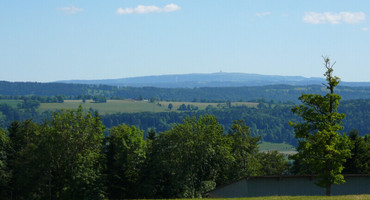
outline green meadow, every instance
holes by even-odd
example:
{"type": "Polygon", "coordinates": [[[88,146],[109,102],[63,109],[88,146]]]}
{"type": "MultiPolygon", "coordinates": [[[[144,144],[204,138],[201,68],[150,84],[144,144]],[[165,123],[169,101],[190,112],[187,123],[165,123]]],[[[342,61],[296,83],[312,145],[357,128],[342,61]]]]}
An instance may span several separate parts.
{"type": "Polygon", "coordinates": [[[259,146],[259,150],[263,152],[274,151],[279,151],[281,153],[291,155],[296,153],[296,150],[294,146],[289,144],[283,143],[275,143],[267,142],[263,142],[258,145],[259,146]]]}

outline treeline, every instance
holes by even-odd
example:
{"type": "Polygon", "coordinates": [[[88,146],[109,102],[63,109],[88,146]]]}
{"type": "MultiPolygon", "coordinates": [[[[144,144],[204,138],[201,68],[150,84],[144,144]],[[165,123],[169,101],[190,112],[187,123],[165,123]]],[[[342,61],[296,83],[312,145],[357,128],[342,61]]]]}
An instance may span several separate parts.
{"type": "Polygon", "coordinates": [[[108,114],[101,116],[102,121],[105,126],[109,128],[124,123],[134,125],[144,130],[154,129],[159,132],[169,130],[174,125],[182,122],[186,117],[193,116],[197,117],[209,114],[215,116],[220,124],[224,126],[226,130],[231,128],[234,120],[239,119],[245,121],[246,125],[250,127],[252,136],[260,136],[263,141],[283,143],[284,142],[295,145],[297,142],[294,135],[293,129],[288,125],[289,121],[296,121],[299,119],[290,112],[291,105],[282,105],[278,106],[276,105],[272,108],[267,107],[258,109],[245,106],[225,108],[209,107],[205,110],[192,111],[153,113],[146,112],[140,113],[124,113],[108,114]]]}
{"type": "MultiPolygon", "coordinates": [[[[252,136],[260,136],[262,141],[274,142],[279,143],[285,142],[294,145],[298,145],[292,128],[288,125],[289,121],[298,122],[299,118],[290,111],[293,104],[287,104],[277,103],[272,101],[268,102],[260,100],[257,108],[252,108],[244,106],[235,107],[231,106],[225,106],[221,108],[209,106],[206,110],[197,110],[190,106],[188,111],[187,105],[185,111],[177,112],[172,112],[154,113],[150,112],[136,113],[119,113],[102,115],[101,119],[104,125],[108,128],[116,126],[123,123],[133,125],[145,131],[145,136],[150,128],[151,129],[161,132],[171,129],[173,125],[180,123],[186,118],[190,116],[198,117],[204,115],[210,114],[215,116],[219,122],[224,126],[226,130],[230,129],[234,120],[244,120],[246,125],[250,127],[252,136]]],[[[370,111],[370,100],[350,100],[341,102],[339,112],[347,115],[343,122],[345,129],[342,131],[348,133],[355,129],[359,131],[360,137],[370,133],[370,111]]],[[[30,104],[22,104],[16,108],[6,104],[0,104],[0,127],[5,128],[9,126],[12,121],[17,120],[23,121],[30,118],[39,123],[51,118],[51,112],[46,112],[40,113],[30,104]]]]}
{"type": "Polygon", "coordinates": [[[25,82],[14,82],[0,81],[0,95],[13,96],[31,95],[42,96],[55,96],[59,95],[70,96],[76,96],[82,94],[88,94],[90,89],[94,88],[94,86],[80,84],[76,85],[72,84],[52,83],[25,82]]]}
{"type": "Polygon", "coordinates": [[[15,107],[5,103],[0,103],[0,128],[5,128],[9,126],[13,121],[23,121],[27,119],[32,119],[36,122],[42,122],[48,119],[52,116],[50,111],[43,112],[41,113],[36,110],[39,105],[40,105],[39,102],[30,103],[24,104],[24,102],[20,103],[15,107]]]}
{"type": "Polygon", "coordinates": [[[347,114],[346,115],[346,116],[343,120],[344,131],[348,133],[354,129],[358,130],[359,134],[362,136],[367,135],[365,134],[370,134],[370,99],[357,99],[359,100],[341,101],[340,105],[338,109],[338,112],[347,114]]]}
{"type": "Polygon", "coordinates": [[[30,120],[12,122],[6,131],[0,129],[0,195],[5,199],[101,199],[158,198],[202,197],[206,192],[220,185],[251,175],[276,175],[287,173],[289,165],[284,155],[275,152],[259,153],[257,143],[260,138],[251,136],[249,128],[241,121],[235,121],[226,135],[223,126],[218,123],[215,117],[209,115],[196,118],[188,118],[167,131],[156,134],[152,129],[146,140],[143,139],[143,131],[134,126],[121,124],[108,130],[109,135],[104,138],[104,128],[97,113],[85,112],[81,108],[77,110],[54,112],[50,121],[40,124],[35,123],[30,120]]]}
{"type": "Polygon", "coordinates": [[[34,96],[36,95],[20,96],[15,95],[13,96],[6,96],[0,95],[0,100],[24,100],[22,101],[30,100],[37,101],[40,103],[63,103],[65,99],[65,96],[60,95],[52,96],[34,96]]]}
{"type": "MultiPolygon", "coordinates": [[[[297,142],[293,128],[289,125],[289,121],[298,122],[300,119],[291,112],[292,104],[283,104],[267,102],[260,102],[258,108],[252,108],[244,106],[226,108],[208,107],[206,110],[178,112],[152,113],[124,113],[108,114],[101,116],[103,124],[107,127],[117,126],[121,123],[132,124],[144,130],[154,129],[159,132],[168,130],[174,125],[189,116],[195,116],[197,117],[208,114],[215,116],[219,122],[227,129],[231,127],[234,120],[239,119],[244,120],[246,125],[250,127],[252,136],[260,136],[263,141],[280,143],[285,142],[296,146],[297,142]]],[[[350,100],[341,102],[339,113],[346,113],[346,117],[343,121],[344,128],[343,132],[348,133],[354,129],[358,130],[360,135],[363,136],[370,133],[370,127],[367,125],[370,124],[370,100],[350,100]]]]}
{"type": "MultiPolygon", "coordinates": [[[[301,86],[281,85],[260,86],[246,87],[215,87],[193,88],[177,88],[133,87],[119,87],[103,85],[70,84],[62,83],[44,83],[22,82],[12,82],[0,81],[0,95],[9,96],[36,95],[34,96],[55,96],[59,95],[64,96],[68,99],[76,99],[80,96],[86,96],[90,95],[95,96],[103,95],[108,99],[118,99],[129,98],[133,99],[142,98],[148,99],[155,98],[161,100],[188,101],[206,102],[225,101],[249,101],[263,98],[268,101],[273,100],[277,102],[285,102],[289,101],[293,102],[297,102],[298,97],[303,93],[308,93],[321,94],[325,93],[325,89],[320,85],[301,86]]],[[[353,99],[370,99],[370,87],[348,87],[344,86],[337,88],[337,92],[344,100],[353,99]]]]}

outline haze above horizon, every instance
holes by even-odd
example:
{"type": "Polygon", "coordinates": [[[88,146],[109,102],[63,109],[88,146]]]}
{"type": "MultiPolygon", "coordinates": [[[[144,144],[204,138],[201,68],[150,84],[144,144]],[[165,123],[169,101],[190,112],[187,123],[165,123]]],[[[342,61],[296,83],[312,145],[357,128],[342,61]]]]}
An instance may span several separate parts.
{"type": "Polygon", "coordinates": [[[316,77],[323,78],[324,70],[322,56],[328,56],[335,62],[334,73],[344,81],[357,82],[370,82],[370,24],[368,18],[370,14],[370,1],[330,0],[323,1],[317,0],[306,1],[284,0],[278,1],[264,0],[206,1],[184,0],[159,1],[147,0],[113,0],[109,1],[85,0],[60,0],[40,1],[0,0],[0,80],[11,81],[26,81],[49,82],[61,80],[79,80],[112,79],[132,77],[175,74],[230,72],[270,75],[316,77]]]}

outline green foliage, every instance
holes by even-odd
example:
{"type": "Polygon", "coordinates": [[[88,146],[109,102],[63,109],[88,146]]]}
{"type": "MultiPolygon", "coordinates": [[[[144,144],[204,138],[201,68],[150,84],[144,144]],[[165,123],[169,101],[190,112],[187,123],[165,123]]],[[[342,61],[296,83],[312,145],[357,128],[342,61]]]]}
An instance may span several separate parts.
{"type": "Polygon", "coordinates": [[[102,116],[102,122],[108,127],[118,126],[121,123],[131,124],[145,130],[155,127],[156,131],[161,132],[168,130],[172,127],[173,124],[181,123],[186,117],[193,116],[197,117],[207,115],[215,115],[220,124],[224,126],[226,130],[230,129],[235,119],[245,120],[246,125],[250,127],[251,136],[261,136],[262,141],[267,141],[279,143],[284,141],[290,144],[296,144],[296,140],[294,136],[293,128],[288,125],[289,120],[297,121],[298,117],[294,116],[290,111],[291,105],[282,104],[274,106],[274,108],[262,110],[244,106],[233,106],[229,109],[219,109],[217,108],[205,110],[201,110],[194,112],[174,112],[152,113],[145,112],[143,113],[120,113],[105,115],[102,116]]]}
{"type": "MultiPolygon", "coordinates": [[[[183,102],[159,102],[164,106],[160,107],[143,101],[115,100],[108,100],[107,103],[93,103],[89,100],[84,105],[81,100],[67,100],[63,103],[41,103],[37,113],[29,113],[8,104],[0,104],[0,127],[7,128],[13,120],[23,121],[27,119],[32,118],[34,122],[42,123],[46,117],[50,120],[52,111],[65,108],[68,109],[77,109],[81,104],[86,109],[98,110],[101,116],[104,125],[109,128],[123,123],[133,125],[143,130],[147,130],[154,127],[159,133],[170,129],[174,123],[179,123],[188,116],[199,116],[208,114],[216,116],[220,124],[224,125],[226,130],[230,129],[235,119],[242,119],[250,128],[252,136],[261,136],[262,142],[287,143],[296,146],[297,144],[293,128],[288,125],[288,121],[299,122],[298,116],[293,115],[291,108],[294,104],[278,103],[273,103],[269,106],[263,109],[254,109],[258,103],[241,102],[243,103],[233,102],[231,108],[222,109],[216,107],[217,103],[188,103],[192,105],[199,107],[199,110],[182,112],[168,112],[167,108],[169,104],[173,105],[173,111],[177,109],[183,102]],[[216,105],[210,106],[206,110],[206,105],[216,105]]],[[[349,132],[354,129],[359,130],[359,135],[363,137],[366,133],[370,133],[370,126],[366,126],[370,123],[370,100],[363,99],[361,100],[341,101],[341,106],[337,109],[348,116],[343,120],[344,132],[349,132]]],[[[9,101],[19,102],[19,100],[4,100],[0,102],[12,103],[9,101]]]]}
{"type": "Polygon", "coordinates": [[[0,128],[0,196],[1,196],[5,197],[8,190],[8,183],[10,179],[10,170],[9,170],[7,161],[8,159],[7,151],[9,147],[9,140],[4,131],[0,128]]]}
{"type": "Polygon", "coordinates": [[[187,110],[187,108],[185,104],[183,104],[176,110],[183,111],[187,110]]]}
{"type": "Polygon", "coordinates": [[[35,110],[40,106],[40,102],[38,100],[26,99],[21,103],[17,105],[20,109],[24,109],[26,111],[24,112],[29,112],[33,113],[37,111],[35,110]]]}
{"type": "Polygon", "coordinates": [[[303,94],[299,99],[304,104],[296,106],[292,109],[293,112],[303,118],[304,122],[300,123],[290,123],[294,128],[299,144],[297,150],[299,153],[291,157],[295,160],[298,160],[301,165],[312,170],[312,172],[318,175],[319,180],[317,183],[319,186],[327,188],[327,195],[330,195],[330,190],[331,184],[339,184],[344,182],[343,174],[342,176],[343,164],[350,155],[350,144],[348,138],[339,134],[338,132],[343,129],[341,120],[346,116],[337,112],[337,109],[339,105],[340,96],[334,93],[334,89],[339,83],[339,77],[332,77],[333,69],[328,58],[324,58],[326,70],[325,74],[327,82],[326,88],[331,91],[324,96],[311,94],[303,94]]]}
{"type": "Polygon", "coordinates": [[[173,106],[173,104],[171,102],[168,106],[168,109],[171,110],[172,110],[173,106]]]}
{"type": "Polygon", "coordinates": [[[359,130],[358,131],[360,136],[365,136],[366,134],[370,134],[370,126],[367,125],[370,124],[370,99],[357,99],[359,100],[343,101],[342,100],[341,105],[338,109],[339,112],[347,114],[345,119],[343,119],[344,132],[348,133],[353,131],[353,129],[359,130]]]}
{"type": "Polygon", "coordinates": [[[143,131],[138,130],[135,126],[128,126],[123,124],[113,128],[109,131],[110,135],[107,139],[107,188],[107,194],[110,199],[117,199],[138,198],[140,187],[141,171],[146,155],[146,144],[143,138],[143,131]]]}
{"type": "MultiPolygon", "coordinates": [[[[321,94],[323,91],[320,85],[301,86],[283,85],[254,86],[250,87],[214,87],[192,88],[166,88],[144,87],[139,88],[131,87],[119,87],[103,85],[72,84],[58,83],[41,83],[19,82],[12,82],[0,81],[0,95],[17,96],[25,95],[52,96],[62,95],[72,99],[91,99],[92,96],[103,95],[107,98],[114,99],[130,98],[149,99],[153,96],[162,100],[187,101],[192,101],[197,98],[202,102],[213,102],[238,101],[241,99],[248,101],[264,98],[268,101],[272,100],[285,102],[289,101],[296,102],[302,92],[321,94]]],[[[345,99],[369,99],[370,95],[370,87],[338,87],[337,92],[345,99]]]]}
{"type": "Polygon", "coordinates": [[[154,140],[156,136],[156,133],[154,129],[149,129],[147,139],[150,140],[154,140]]]}
{"type": "Polygon", "coordinates": [[[189,104],[186,106],[185,104],[181,104],[177,110],[182,111],[192,111],[200,109],[198,107],[191,104],[189,104]]]}
{"type": "Polygon", "coordinates": [[[39,149],[41,144],[40,129],[36,124],[29,120],[22,122],[14,121],[8,129],[10,142],[10,146],[8,152],[8,165],[12,172],[12,174],[8,190],[8,195],[18,199],[40,199],[42,195],[36,192],[41,187],[43,171],[44,171],[44,166],[42,162],[42,157],[38,154],[40,153],[39,149]]]}
{"type": "Polygon", "coordinates": [[[46,140],[48,142],[52,142],[47,147],[51,160],[50,161],[55,168],[51,168],[50,171],[53,178],[50,185],[55,192],[55,198],[84,199],[98,199],[102,197],[102,184],[101,175],[103,167],[102,162],[104,160],[103,147],[102,145],[104,137],[103,133],[104,127],[101,123],[99,116],[93,116],[89,111],[85,116],[81,107],[75,111],[64,111],[60,113],[54,113],[46,140]]]}
{"type": "Polygon", "coordinates": [[[102,184],[101,175],[104,156],[102,150],[103,131],[104,129],[98,116],[93,117],[90,112],[84,115],[81,108],[76,111],[64,111],[54,114],[50,124],[38,125],[28,120],[24,122],[13,122],[9,128],[10,147],[9,154],[9,165],[12,170],[12,176],[9,195],[16,199],[102,199],[102,184]]]}
{"type": "Polygon", "coordinates": [[[286,174],[289,170],[290,166],[287,160],[285,155],[276,151],[271,151],[269,152],[262,152],[258,154],[258,160],[261,166],[262,166],[260,174],[263,175],[281,175],[286,174]]]}
{"type": "Polygon", "coordinates": [[[8,147],[0,150],[0,169],[2,185],[1,192],[6,192],[5,196],[17,199],[101,199],[105,197],[110,199],[202,197],[204,193],[220,185],[231,182],[246,176],[263,175],[278,175],[285,173],[286,161],[283,155],[276,152],[268,153],[258,153],[258,137],[253,137],[249,128],[243,121],[234,121],[226,135],[223,126],[211,115],[188,118],[173,126],[170,130],[157,134],[151,129],[148,139],[144,140],[143,131],[134,126],[129,126],[122,124],[110,129],[106,139],[103,143],[103,128],[97,112],[94,116],[80,108],[76,110],[63,111],[54,113],[50,121],[40,125],[28,120],[21,122],[14,121],[8,129],[8,137],[0,130],[0,141],[8,147]]]}
{"type": "MultiPolygon", "coordinates": [[[[349,138],[351,142],[352,146],[351,151],[351,157],[347,159],[347,162],[345,163],[343,173],[348,174],[370,174],[370,140],[366,140],[366,138],[364,137],[360,137],[357,130],[353,130],[353,131],[349,133],[349,138]]],[[[370,139],[369,135],[366,136],[370,139]]]]}
{"type": "Polygon", "coordinates": [[[287,170],[285,156],[277,153],[263,154],[258,153],[258,144],[259,138],[251,136],[251,132],[243,121],[234,121],[229,133],[225,136],[223,127],[218,123],[214,116],[207,116],[196,118],[186,118],[182,124],[177,124],[170,130],[162,133],[149,142],[148,158],[143,171],[145,178],[142,182],[143,192],[143,197],[148,198],[181,198],[185,197],[189,198],[200,197],[207,191],[211,190],[217,185],[223,185],[247,176],[263,175],[268,167],[270,175],[281,175],[287,170]]]}
{"type": "Polygon", "coordinates": [[[100,96],[95,96],[92,98],[95,104],[96,103],[106,103],[107,101],[106,97],[103,95],[98,95],[100,96]]]}
{"type": "Polygon", "coordinates": [[[230,143],[229,139],[225,137],[223,127],[218,123],[214,117],[210,116],[205,116],[198,119],[194,118],[188,118],[184,120],[182,124],[178,124],[170,130],[161,134],[153,141],[151,153],[150,157],[152,158],[150,165],[154,171],[150,179],[154,181],[152,184],[153,188],[149,188],[149,192],[151,192],[157,197],[167,198],[172,197],[200,197],[210,186],[214,186],[223,166],[233,159],[230,153],[230,143]]]}
{"type": "Polygon", "coordinates": [[[257,157],[258,153],[258,146],[257,144],[260,139],[259,137],[251,137],[251,132],[248,126],[246,126],[243,120],[234,121],[234,122],[231,128],[228,133],[228,137],[231,141],[231,153],[234,159],[229,166],[227,177],[229,180],[225,181],[236,180],[248,176],[252,176],[259,175],[262,167],[257,157]]]}

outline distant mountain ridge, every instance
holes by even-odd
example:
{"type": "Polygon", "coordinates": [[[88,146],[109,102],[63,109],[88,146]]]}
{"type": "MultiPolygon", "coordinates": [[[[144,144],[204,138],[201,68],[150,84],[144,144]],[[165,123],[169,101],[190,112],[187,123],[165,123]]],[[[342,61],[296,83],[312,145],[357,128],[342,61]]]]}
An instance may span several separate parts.
{"type": "MultiPolygon", "coordinates": [[[[241,73],[229,73],[219,72],[221,73],[201,74],[186,74],[168,75],[148,76],[114,79],[90,80],[70,80],[56,81],[59,83],[92,84],[99,85],[124,86],[137,87],[148,87],[171,88],[185,88],[208,87],[232,87],[251,86],[282,85],[280,84],[299,86],[323,84],[326,79],[313,77],[309,78],[301,76],[290,76],[268,75],[241,73]]],[[[342,82],[341,86],[353,86],[370,87],[370,82],[342,82]]]]}

